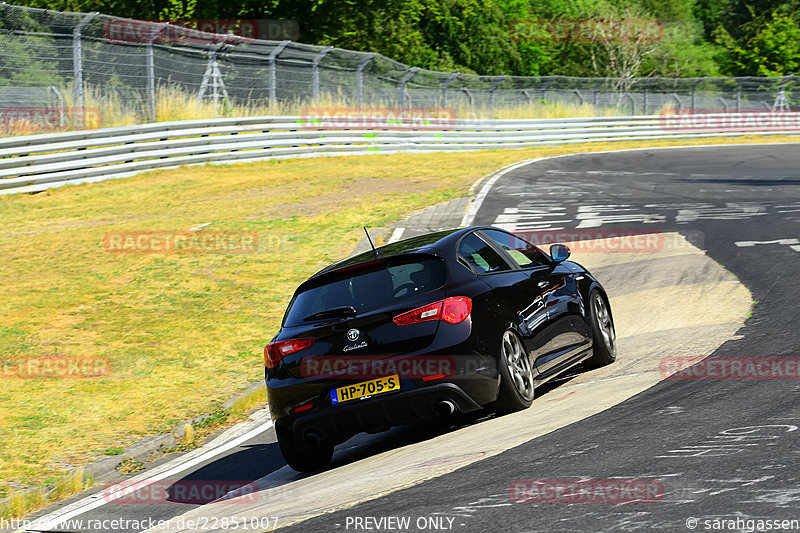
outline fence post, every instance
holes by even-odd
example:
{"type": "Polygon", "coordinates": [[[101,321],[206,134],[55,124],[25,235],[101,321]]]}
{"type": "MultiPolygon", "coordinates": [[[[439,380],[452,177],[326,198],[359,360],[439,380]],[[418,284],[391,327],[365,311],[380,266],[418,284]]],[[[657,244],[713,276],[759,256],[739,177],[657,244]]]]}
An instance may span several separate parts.
{"type": "Polygon", "coordinates": [[[547,92],[550,85],[555,81],[555,77],[552,77],[546,81],[545,82],[542,88],[542,99],[543,103],[548,103],[546,102],[547,96],[547,92]]]}
{"type": "Polygon", "coordinates": [[[626,97],[630,99],[631,103],[631,115],[634,116],[636,115],[636,103],[634,97],[627,90],[624,94],[626,97]]]}
{"type": "Polygon", "coordinates": [[[312,95],[313,103],[317,104],[319,97],[320,88],[319,87],[319,64],[323,57],[333,49],[333,46],[328,46],[319,52],[314,58],[312,62],[312,95]]]}
{"type": "Polygon", "coordinates": [[[48,90],[48,94],[52,92],[56,97],[59,103],[59,126],[63,128],[66,124],[66,112],[64,98],[59,89],[54,86],[50,86],[46,89],[48,90]]]}
{"type": "Polygon", "coordinates": [[[495,91],[497,87],[507,76],[503,75],[501,76],[497,76],[492,82],[489,89],[490,97],[490,112],[493,116],[494,112],[495,102],[495,91]]]}
{"type": "Polygon", "coordinates": [[[410,67],[406,72],[403,77],[400,81],[400,88],[401,108],[405,108],[406,98],[406,87],[408,80],[420,69],[417,67],[410,67]]]}
{"type": "Polygon", "coordinates": [[[643,114],[646,115],[648,114],[648,96],[649,86],[656,80],[652,79],[646,81],[643,88],[643,114]]]}
{"type": "Polygon", "coordinates": [[[227,104],[230,100],[219,65],[217,58],[220,50],[225,44],[223,41],[212,45],[209,54],[209,58],[198,93],[197,102],[201,102],[210,86],[211,90],[211,97],[216,107],[220,98],[227,104]]]}
{"type": "Polygon", "coordinates": [[[597,101],[598,93],[600,88],[606,80],[606,78],[604,78],[599,81],[598,82],[593,89],[593,105],[596,109],[597,105],[597,101]]]}
{"type": "Polygon", "coordinates": [[[787,99],[785,93],[785,86],[789,77],[783,77],[779,85],[778,90],[772,110],[788,111],[789,107],[787,99]]]}
{"type": "Polygon", "coordinates": [[[82,56],[82,50],[81,31],[89,22],[99,14],[98,12],[91,12],[85,16],[77,26],[73,30],[73,69],[74,91],[74,107],[84,108],[83,79],[82,56]]]}
{"type": "Polygon", "coordinates": [[[736,112],[738,113],[740,112],[741,98],[741,90],[742,84],[745,82],[736,80],[738,81],[736,91],[736,112]]]}
{"type": "Polygon", "coordinates": [[[291,41],[287,40],[282,41],[273,49],[268,58],[269,70],[269,95],[270,107],[274,108],[277,104],[276,91],[276,61],[278,56],[291,41]]]}
{"type": "Polygon", "coordinates": [[[372,60],[375,57],[376,53],[370,53],[358,64],[356,72],[357,72],[357,105],[360,110],[363,106],[363,74],[366,67],[372,60]]]}
{"type": "Polygon", "coordinates": [[[472,93],[466,87],[462,87],[461,90],[462,91],[467,95],[470,103],[470,117],[473,118],[474,112],[474,97],[472,93]]]}
{"type": "Polygon", "coordinates": [[[147,93],[151,122],[156,122],[155,90],[154,59],[154,49],[153,44],[157,36],[163,30],[163,25],[159,24],[155,24],[151,30],[150,38],[146,44],[146,67],[147,93]]]}
{"type": "Polygon", "coordinates": [[[146,44],[146,68],[147,90],[147,95],[149,107],[149,111],[151,122],[156,122],[155,97],[154,70],[154,54],[152,40],[146,44]]]}
{"type": "Polygon", "coordinates": [[[530,106],[533,102],[533,98],[530,93],[528,89],[522,89],[521,91],[525,96],[528,103],[530,106]]]}
{"type": "Polygon", "coordinates": [[[458,72],[454,72],[450,74],[442,84],[442,108],[446,108],[448,104],[447,93],[447,89],[448,87],[460,73],[458,72]]]}
{"type": "Polygon", "coordinates": [[[706,78],[704,77],[699,77],[692,87],[691,100],[691,110],[693,113],[696,109],[696,91],[699,84],[703,82],[706,78]]]}

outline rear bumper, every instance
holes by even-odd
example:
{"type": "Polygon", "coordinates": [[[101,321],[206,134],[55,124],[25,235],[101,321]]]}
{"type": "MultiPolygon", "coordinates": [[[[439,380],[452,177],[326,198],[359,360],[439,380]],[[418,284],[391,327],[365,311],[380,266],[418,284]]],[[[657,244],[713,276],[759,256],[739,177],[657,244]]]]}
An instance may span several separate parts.
{"type": "Polygon", "coordinates": [[[474,411],[482,408],[462,388],[453,383],[442,383],[413,389],[400,391],[364,401],[356,401],[351,405],[339,405],[300,417],[285,417],[275,420],[276,430],[292,435],[294,443],[302,443],[308,440],[310,434],[316,434],[332,444],[338,444],[361,432],[374,433],[384,431],[392,427],[435,416],[440,413],[436,410],[437,405],[445,401],[451,401],[457,411],[464,412],[474,411]]]}

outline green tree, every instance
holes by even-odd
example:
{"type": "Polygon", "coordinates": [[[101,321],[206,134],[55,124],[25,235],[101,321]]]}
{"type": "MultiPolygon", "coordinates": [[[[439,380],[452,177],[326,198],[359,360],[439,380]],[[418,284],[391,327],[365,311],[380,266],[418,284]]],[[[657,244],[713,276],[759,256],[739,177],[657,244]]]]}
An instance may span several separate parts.
{"type": "Polygon", "coordinates": [[[0,36],[0,85],[13,85],[18,86],[26,84],[36,86],[61,85],[65,82],[59,75],[56,62],[49,59],[40,59],[58,57],[58,51],[54,42],[51,38],[28,35],[16,35],[5,33],[10,31],[31,32],[46,32],[50,29],[41,27],[26,11],[0,6],[0,30],[6,30],[0,36]]]}
{"type": "Polygon", "coordinates": [[[741,37],[733,42],[729,51],[730,61],[728,65],[730,73],[735,75],[780,76],[796,73],[800,67],[800,14],[796,11],[792,12],[785,6],[768,15],[763,14],[744,25],[741,37]]]}
{"type": "MultiPolygon", "coordinates": [[[[206,19],[254,18],[291,19],[300,24],[300,42],[381,53],[394,60],[426,69],[468,72],[491,75],[654,76],[711,76],[720,72],[737,75],[784,75],[797,72],[800,12],[800,0],[318,0],[145,0],[137,3],[126,0],[14,0],[25,5],[63,11],[96,11],[113,16],[150,20],[199,18],[206,19]],[[658,41],[638,40],[519,38],[512,29],[521,21],[658,19],[665,28],[658,41]]],[[[32,65],[28,76],[40,66],[32,65]]]]}

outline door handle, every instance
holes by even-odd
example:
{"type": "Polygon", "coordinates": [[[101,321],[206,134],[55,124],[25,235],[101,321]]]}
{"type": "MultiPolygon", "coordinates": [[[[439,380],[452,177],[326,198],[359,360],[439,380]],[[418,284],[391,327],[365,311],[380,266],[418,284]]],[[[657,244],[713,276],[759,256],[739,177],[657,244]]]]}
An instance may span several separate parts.
{"type": "Polygon", "coordinates": [[[550,283],[547,281],[542,281],[538,282],[538,287],[540,288],[544,288],[548,287],[550,283]]]}

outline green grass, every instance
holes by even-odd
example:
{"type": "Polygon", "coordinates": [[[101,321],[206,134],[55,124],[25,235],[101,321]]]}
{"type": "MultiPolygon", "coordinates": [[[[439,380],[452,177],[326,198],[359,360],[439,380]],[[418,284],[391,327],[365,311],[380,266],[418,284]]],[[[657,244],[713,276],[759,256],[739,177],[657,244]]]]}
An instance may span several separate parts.
{"type": "Polygon", "coordinates": [[[102,452],[106,455],[120,455],[124,452],[124,448],[114,447],[109,447],[111,448],[107,448],[102,452]]]}
{"type": "MultiPolygon", "coordinates": [[[[187,168],[149,173],[128,179],[56,189],[37,194],[0,197],[3,296],[0,302],[0,363],[26,357],[101,358],[110,362],[110,375],[83,379],[6,378],[0,388],[0,498],[19,488],[41,486],[76,467],[106,456],[148,435],[171,431],[177,423],[203,413],[217,413],[222,403],[246,385],[263,377],[262,349],[275,332],[295,285],[324,265],[347,256],[363,236],[362,226],[383,227],[415,210],[466,194],[474,180],[509,163],[529,158],[573,152],[637,146],[633,143],[598,143],[593,145],[465,153],[326,158],[187,168]],[[182,231],[210,221],[204,231],[257,232],[260,249],[255,254],[110,254],[102,246],[107,231],[182,231]]],[[[230,410],[237,415],[265,398],[258,390],[230,410]]],[[[192,435],[232,420],[221,415],[192,429],[192,435]]]]}

